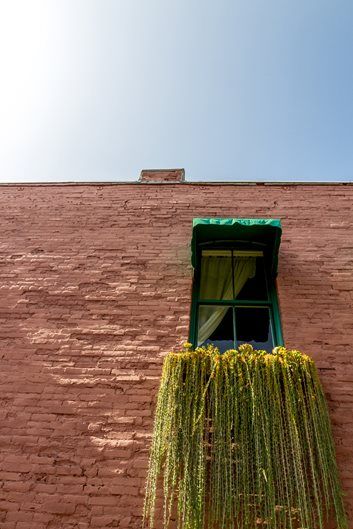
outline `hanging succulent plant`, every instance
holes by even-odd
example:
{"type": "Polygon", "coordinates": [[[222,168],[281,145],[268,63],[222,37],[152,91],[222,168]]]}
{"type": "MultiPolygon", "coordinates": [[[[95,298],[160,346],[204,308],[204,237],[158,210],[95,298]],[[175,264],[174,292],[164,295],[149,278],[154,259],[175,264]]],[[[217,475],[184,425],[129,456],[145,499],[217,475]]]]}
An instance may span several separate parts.
{"type": "Polygon", "coordinates": [[[153,527],[156,499],[160,490],[163,499],[164,529],[168,528],[172,518],[176,517],[179,529],[323,529],[328,517],[334,512],[338,529],[348,528],[343,505],[326,402],[313,360],[298,351],[277,347],[271,352],[253,350],[250,345],[243,345],[222,355],[212,346],[168,354],[165,359],[158,397],[146,489],[144,520],[146,526],[153,527]]]}

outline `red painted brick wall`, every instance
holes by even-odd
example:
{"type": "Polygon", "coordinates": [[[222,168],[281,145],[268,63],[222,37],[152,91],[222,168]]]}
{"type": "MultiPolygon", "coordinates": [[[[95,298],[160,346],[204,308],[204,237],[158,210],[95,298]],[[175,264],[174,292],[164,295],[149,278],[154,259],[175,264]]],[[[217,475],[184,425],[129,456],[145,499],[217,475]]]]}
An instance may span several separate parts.
{"type": "Polygon", "coordinates": [[[115,527],[134,529],[140,526],[147,458],[152,426],[152,416],[163,356],[188,338],[192,278],[190,259],[191,222],[193,217],[205,216],[282,218],[283,226],[278,285],[286,346],[303,349],[315,358],[328,396],[347,508],[353,508],[353,356],[353,186],[329,186],[153,184],[128,184],[124,185],[84,185],[6,186],[0,188],[0,322],[1,363],[0,382],[1,403],[0,412],[0,528],[5,529],[53,529],[115,527]]]}

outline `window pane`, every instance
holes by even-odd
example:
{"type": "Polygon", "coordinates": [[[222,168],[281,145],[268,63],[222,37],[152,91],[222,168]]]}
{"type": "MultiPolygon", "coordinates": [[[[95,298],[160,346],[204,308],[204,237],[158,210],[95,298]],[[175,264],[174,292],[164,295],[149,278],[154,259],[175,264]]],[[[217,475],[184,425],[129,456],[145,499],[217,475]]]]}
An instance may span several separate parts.
{"type": "Polygon", "coordinates": [[[234,257],[234,267],[235,291],[237,300],[267,300],[267,292],[263,257],[254,257],[250,258],[234,257]],[[240,290],[238,294],[237,293],[240,287],[240,290]]]}
{"type": "Polygon", "coordinates": [[[225,352],[226,350],[234,348],[233,314],[233,310],[231,307],[217,306],[211,305],[213,306],[202,306],[199,308],[198,345],[205,345],[212,343],[220,349],[220,352],[225,352]]]}
{"type": "Polygon", "coordinates": [[[220,300],[233,299],[232,269],[231,256],[231,251],[222,251],[223,255],[217,256],[208,255],[202,256],[201,265],[200,299],[218,299],[220,300]]]}
{"type": "Polygon", "coordinates": [[[243,343],[249,343],[256,349],[263,349],[271,352],[273,348],[273,340],[270,319],[270,313],[268,308],[248,308],[235,308],[235,314],[236,328],[237,346],[243,343]]]}

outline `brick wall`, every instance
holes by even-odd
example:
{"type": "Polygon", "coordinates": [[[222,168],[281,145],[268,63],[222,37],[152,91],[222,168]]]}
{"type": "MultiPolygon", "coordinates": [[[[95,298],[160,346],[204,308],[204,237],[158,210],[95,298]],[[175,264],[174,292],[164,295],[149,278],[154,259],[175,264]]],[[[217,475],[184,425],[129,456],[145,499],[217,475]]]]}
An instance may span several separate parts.
{"type": "Polygon", "coordinates": [[[353,186],[329,186],[158,184],[122,184],[118,185],[79,185],[5,186],[0,188],[1,231],[0,236],[0,340],[1,348],[0,397],[0,529],[54,529],[115,527],[135,529],[141,525],[141,512],[154,405],[163,356],[188,338],[192,277],[190,246],[192,217],[207,216],[281,218],[283,225],[278,284],[284,334],[286,345],[302,349],[315,358],[328,397],[347,509],[353,509],[353,353],[353,186]]]}

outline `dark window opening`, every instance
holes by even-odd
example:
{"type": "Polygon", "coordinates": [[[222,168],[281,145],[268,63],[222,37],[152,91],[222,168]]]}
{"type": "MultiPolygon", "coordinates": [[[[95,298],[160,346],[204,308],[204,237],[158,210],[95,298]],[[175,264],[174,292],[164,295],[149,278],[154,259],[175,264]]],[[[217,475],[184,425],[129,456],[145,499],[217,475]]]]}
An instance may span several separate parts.
{"type": "Polygon", "coordinates": [[[244,343],[249,343],[256,349],[263,349],[269,351],[273,349],[274,345],[272,335],[269,308],[239,308],[241,307],[235,309],[236,332],[237,338],[237,345],[244,343]]]}
{"type": "Polygon", "coordinates": [[[248,279],[243,287],[239,293],[236,299],[259,300],[267,300],[267,293],[264,262],[264,257],[256,257],[255,260],[256,271],[254,277],[248,279]]]}

